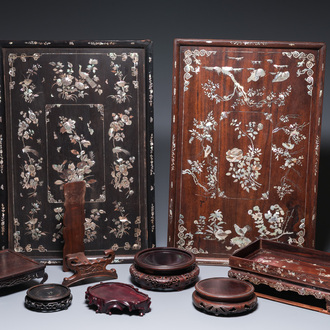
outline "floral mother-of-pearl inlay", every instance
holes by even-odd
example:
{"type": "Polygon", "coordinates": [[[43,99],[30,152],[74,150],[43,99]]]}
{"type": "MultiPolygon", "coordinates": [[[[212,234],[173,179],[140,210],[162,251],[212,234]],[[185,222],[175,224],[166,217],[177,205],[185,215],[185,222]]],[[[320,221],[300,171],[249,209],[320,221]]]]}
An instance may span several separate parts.
{"type": "Polygon", "coordinates": [[[184,73],[184,91],[187,91],[190,83],[189,80],[192,76],[191,72],[192,73],[198,74],[200,71],[201,62],[199,58],[200,57],[204,56],[208,57],[212,55],[216,54],[216,51],[208,51],[203,49],[199,50],[195,49],[196,50],[186,50],[184,53],[184,57],[183,61],[185,62],[184,73]]]}
{"type": "Polygon", "coordinates": [[[99,78],[96,74],[98,69],[97,67],[98,63],[98,59],[90,59],[88,64],[84,71],[81,64],[78,65],[78,74],[79,75],[75,76],[74,67],[73,63],[67,61],[66,65],[61,62],[51,62],[49,63],[53,68],[55,75],[53,79],[54,83],[53,86],[56,86],[56,90],[58,93],[58,97],[67,100],[76,101],[80,98],[84,98],[87,94],[88,96],[87,90],[91,88],[100,95],[104,92],[103,91],[99,82],[99,78]]]}
{"type": "MultiPolygon", "coordinates": [[[[276,93],[271,91],[265,97],[265,88],[257,89],[251,87],[245,92],[244,86],[235,78],[235,74],[244,70],[243,68],[236,68],[227,66],[223,67],[216,66],[212,67],[204,66],[205,70],[214,72],[219,76],[221,75],[229,77],[233,83],[233,90],[228,94],[223,96],[216,93],[216,92],[220,87],[219,83],[216,83],[210,79],[205,83],[202,83],[201,85],[205,95],[211,100],[215,100],[216,103],[234,101],[231,106],[234,110],[238,106],[246,105],[250,107],[262,108],[264,106],[271,107],[273,104],[279,107],[285,105],[285,100],[290,94],[292,90],[291,85],[287,86],[286,89],[281,92],[276,93]],[[264,97],[260,100],[258,99],[264,97]]],[[[257,81],[266,75],[266,73],[262,68],[256,69],[249,68],[252,71],[247,81],[249,83],[257,81]]]]}
{"type": "MultiPolygon", "coordinates": [[[[109,200],[109,191],[116,189],[116,202],[127,208],[130,203],[127,198],[133,195],[139,184],[134,182],[136,173],[131,173],[138,150],[131,150],[126,137],[145,128],[140,121],[134,122],[135,112],[141,111],[147,115],[149,110],[139,106],[144,103],[149,107],[153,107],[153,90],[152,73],[149,68],[147,73],[143,78],[144,70],[139,71],[140,67],[146,68],[145,63],[141,64],[139,57],[144,52],[134,47],[131,52],[110,53],[105,48],[98,51],[85,49],[72,52],[57,50],[53,52],[46,50],[39,54],[30,49],[23,53],[7,53],[6,71],[8,88],[13,112],[11,132],[16,141],[12,148],[14,165],[19,171],[11,177],[19,186],[14,202],[12,242],[15,251],[53,257],[62,241],[62,224],[64,211],[62,185],[68,182],[84,180],[88,189],[87,192],[84,243],[93,250],[111,237],[113,248],[127,251],[141,249],[145,219],[140,219],[139,210],[134,211],[134,219],[128,218],[131,223],[123,235],[110,233],[109,224],[112,218],[108,219],[111,212],[104,202],[109,200]],[[144,100],[139,95],[139,81],[146,79],[149,90],[148,99],[144,100]],[[110,113],[104,108],[109,106],[113,109],[110,113]],[[101,104],[93,104],[89,101],[99,101],[101,104]],[[95,141],[99,141],[101,145],[95,145],[95,141]],[[19,111],[13,111],[19,107],[19,111]]],[[[134,170],[140,173],[145,165],[149,176],[154,175],[153,152],[153,136],[149,130],[144,138],[150,143],[150,164],[137,164],[142,167],[134,170]]],[[[152,223],[154,216],[153,203],[150,207],[152,223]]],[[[131,197],[134,205],[139,197],[131,197]]],[[[124,220],[120,214],[116,219],[124,220]]],[[[155,188],[149,186],[150,192],[155,188]]],[[[1,230],[4,225],[1,219],[1,230]]]]}
{"type": "Polygon", "coordinates": [[[236,119],[232,119],[230,125],[235,127],[235,131],[237,131],[237,139],[246,137],[249,141],[248,150],[246,154],[244,154],[243,150],[238,148],[229,149],[226,153],[226,159],[229,163],[230,166],[226,175],[231,176],[234,180],[233,182],[239,183],[242,189],[248,192],[251,190],[257,190],[261,185],[258,180],[262,166],[260,160],[262,153],[261,149],[255,147],[254,141],[259,132],[263,129],[263,123],[250,122],[246,124],[244,130],[242,127],[242,123],[236,119]]]}
{"type": "Polygon", "coordinates": [[[273,134],[279,134],[279,132],[284,133],[284,137],[287,137],[285,141],[279,146],[273,142],[272,150],[277,161],[283,160],[283,163],[280,167],[284,172],[279,185],[274,186],[280,200],[282,200],[286,195],[291,194],[297,189],[299,188],[296,182],[289,178],[291,172],[296,172],[299,176],[300,174],[297,168],[302,166],[304,161],[303,148],[304,147],[297,149],[299,144],[306,139],[306,135],[304,133],[304,129],[310,124],[305,122],[301,124],[291,121],[295,121],[299,119],[299,115],[292,114],[290,115],[284,115],[279,118],[280,122],[277,127],[273,130],[273,134]]]}

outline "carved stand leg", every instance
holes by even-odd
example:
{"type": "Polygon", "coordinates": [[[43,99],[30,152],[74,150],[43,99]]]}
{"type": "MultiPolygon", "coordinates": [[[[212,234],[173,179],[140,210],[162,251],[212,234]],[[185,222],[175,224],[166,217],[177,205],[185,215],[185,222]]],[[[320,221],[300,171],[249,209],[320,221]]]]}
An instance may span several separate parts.
{"type": "Polygon", "coordinates": [[[64,204],[65,210],[63,222],[63,236],[64,240],[63,255],[63,271],[67,271],[69,270],[68,266],[65,261],[67,255],[80,252],[84,252],[84,242],[83,244],[84,235],[85,229],[84,231],[85,211],[84,209],[85,205],[85,197],[86,185],[84,181],[74,182],[68,183],[64,185],[64,196],[65,200],[64,204]]]}

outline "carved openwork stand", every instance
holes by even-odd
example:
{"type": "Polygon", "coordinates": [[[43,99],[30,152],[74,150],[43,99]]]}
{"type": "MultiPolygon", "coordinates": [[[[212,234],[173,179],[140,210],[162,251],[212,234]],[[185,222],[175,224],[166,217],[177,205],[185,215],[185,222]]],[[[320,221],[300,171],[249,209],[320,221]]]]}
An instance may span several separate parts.
{"type": "Polygon", "coordinates": [[[253,286],[249,283],[229,278],[210,278],[198,282],[195,286],[195,290],[192,296],[194,306],[198,309],[209,314],[212,314],[216,316],[227,316],[240,314],[244,314],[254,311],[257,305],[257,296],[255,295],[253,286]]]}
{"type": "Polygon", "coordinates": [[[157,247],[143,250],[137,253],[134,258],[134,262],[130,268],[130,273],[133,280],[136,284],[146,289],[153,290],[182,290],[192,285],[197,281],[199,273],[199,268],[196,264],[195,256],[191,252],[180,249],[167,247],[157,247]]]}
{"type": "Polygon", "coordinates": [[[92,260],[87,259],[84,252],[84,245],[83,241],[85,232],[84,229],[85,214],[84,210],[86,185],[83,181],[80,182],[72,182],[64,185],[65,209],[63,224],[63,235],[64,239],[63,256],[63,270],[66,271],[70,270],[74,272],[74,276],[64,278],[62,285],[69,286],[88,278],[99,277],[106,277],[109,279],[114,279],[118,277],[115,269],[106,269],[107,265],[113,262],[115,255],[114,251],[110,250],[105,251],[105,257],[92,260]]]}
{"type": "Polygon", "coordinates": [[[280,243],[269,240],[263,240],[259,239],[234,253],[229,259],[230,270],[227,276],[250,282],[255,286],[256,294],[261,297],[328,314],[330,314],[330,253],[307,248],[280,243]]]}
{"type": "Polygon", "coordinates": [[[107,265],[111,264],[115,258],[115,254],[112,250],[108,250],[104,252],[106,256],[103,258],[98,258],[94,260],[89,260],[82,252],[74,254],[70,254],[66,256],[66,263],[69,269],[75,273],[75,274],[70,277],[64,278],[62,285],[69,286],[76,283],[88,278],[99,277],[106,277],[109,279],[117,279],[117,274],[115,269],[106,269],[107,265]]]}
{"type": "Polygon", "coordinates": [[[29,309],[40,312],[53,312],[60,311],[66,309],[71,305],[72,299],[72,295],[70,289],[65,286],[57,284],[41,284],[28,289],[25,299],[25,306],[29,309]]]}

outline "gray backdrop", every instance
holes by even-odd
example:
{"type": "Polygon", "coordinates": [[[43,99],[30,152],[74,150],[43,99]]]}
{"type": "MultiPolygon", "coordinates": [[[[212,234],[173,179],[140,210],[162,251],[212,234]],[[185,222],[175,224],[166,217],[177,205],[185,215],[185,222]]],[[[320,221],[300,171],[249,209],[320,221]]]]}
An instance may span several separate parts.
{"type": "MultiPolygon", "coordinates": [[[[115,39],[150,39],[154,41],[155,132],[156,184],[156,206],[157,246],[166,246],[167,232],[167,214],[170,146],[171,98],[173,42],[174,38],[237,39],[289,41],[321,41],[330,44],[330,27],[329,12],[325,6],[327,1],[318,0],[310,1],[232,1],[228,0],[156,1],[123,0],[111,1],[38,1],[16,0],[18,1],[1,1],[0,10],[0,40],[80,40],[115,39]]],[[[330,251],[330,228],[327,224],[328,220],[327,206],[329,194],[330,173],[327,169],[330,165],[330,88],[327,77],[330,73],[330,61],[327,57],[322,129],[316,245],[317,249],[330,251]]]]}

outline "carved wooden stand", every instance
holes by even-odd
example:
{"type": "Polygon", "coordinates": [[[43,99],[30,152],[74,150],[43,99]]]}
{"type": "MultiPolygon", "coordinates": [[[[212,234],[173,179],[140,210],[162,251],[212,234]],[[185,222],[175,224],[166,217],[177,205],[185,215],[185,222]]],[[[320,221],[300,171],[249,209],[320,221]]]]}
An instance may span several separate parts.
{"type": "Polygon", "coordinates": [[[88,260],[83,252],[74,254],[70,254],[66,256],[66,263],[69,269],[75,273],[72,277],[64,278],[62,285],[69,286],[83,280],[88,278],[99,277],[106,277],[109,279],[117,279],[117,274],[115,269],[106,269],[107,265],[111,264],[115,257],[115,253],[111,250],[106,250],[105,253],[106,256],[102,258],[98,258],[94,260],[88,260]]]}
{"type": "Polygon", "coordinates": [[[93,305],[97,306],[96,313],[105,313],[111,315],[115,311],[132,314],[133,313],[137,313],[141,316],[150,311],[151,300],[149,296],[139,291],[138,289],[131,285],[122,283],[102,283],[101,283],[91,287],[88,287],[85,297],[89,305],[93,305]]]}
{"type": "Polygon", "coordinates": [[[64,227],[63,230],[64,243],[63,252],[63,270],[66,271],[70,270],[75,273],[70,277],[64,278],[62,285],[69,286],[88,278],[99,277],[106,277],[110,279],[117,279],[117,274],[115,269],[106,269],[107,265],[113,262],[116,254],[111,249],[105,251],[105,257],[92,260],[87,259],[84,252],[84,246],[83,242],[84,236],[84,222],[85,216],[84,207],[85,203],[84,200],[86,187],[85,182],[72,182],[64,185],[65,211],[63,222],[64,227]]]}
{"type": "Polygon", "coordinates": [[[228,278],[210,278],[198,282],[195,286],[195,290],[192,296],[194,305],[197,309],[209,314],[212,314],[216,316],[226,316],[249,313],[255,310],[257,306],[257,298],[254,292],[254,288],[250,283],[228,278]]]}
{"type": "Polygon", "coordinates": [[[327,314],[330,314],[330,293],[328,290],[324,290],[297,284],[288,281],[275,279],[270,277],[255,274],[239,270],[231,269],[228,273],[229,277],[251,282],[255,287],[256,295],[263,298],[272,300],[284,303],[309,309],[327,314]],[[311,303],[307,301],[301,302],[294,301],[280,297],[278,297],[273,294],[269,294],[263,293],[263,290],[258,288],[262,284],[269,287],[275,290],[279,293],[291,291],[302,297],[306,297],[311,296],[319,300],[324,302],[324,307],[315,306],[311,303]]]}

